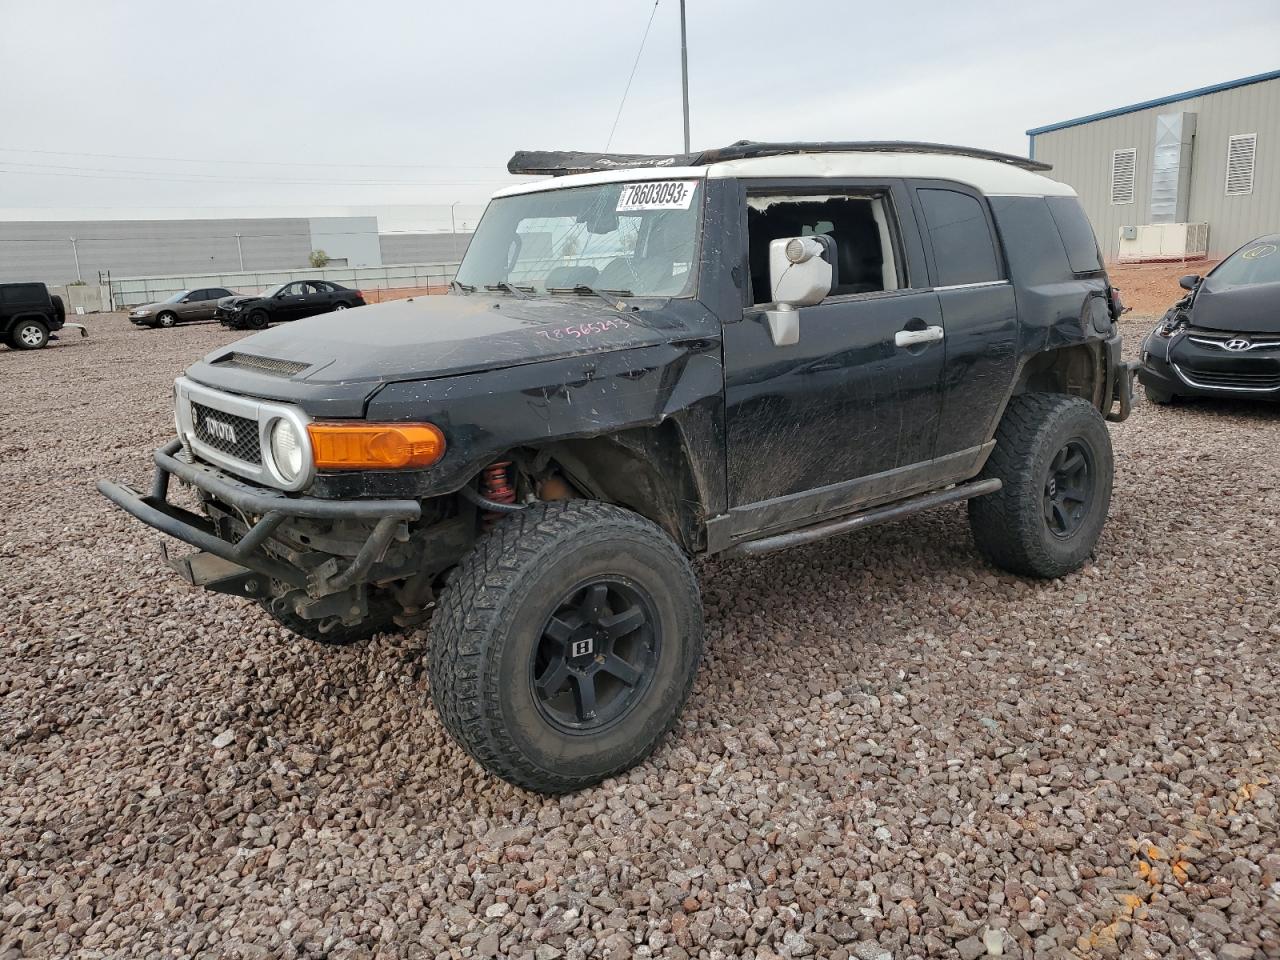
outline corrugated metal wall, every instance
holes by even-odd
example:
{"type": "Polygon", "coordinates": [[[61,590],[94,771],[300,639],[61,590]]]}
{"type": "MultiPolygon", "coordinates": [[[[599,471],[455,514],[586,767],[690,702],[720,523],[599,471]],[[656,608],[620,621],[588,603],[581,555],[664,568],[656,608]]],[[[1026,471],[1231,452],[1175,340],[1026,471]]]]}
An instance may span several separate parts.
{"type": "Polygon", "coordinates": [[[1222,256],[1259,234],[1280,232],[1280,79],[1269,80],[1036,135],[1033,141],[1034,157],[1054,165],[1049,176],[1074,186],[1087,210],[1107,259],[1115,258],[1120,227],[1149,223],[1152,163],[1157,115],[1187,111],[1197,114],[1188,215],[1188,222],[1209,222],[1209,252],[1212,257],[1222,256]],[[1232,135],[1257,133],[1253,194],[1245,196],[1226,196],[1225,186],[1228,139],[1232,135]],[[1111,162],[1113,150],[1136,147],[1135,197],[1132,204],[1111,204],[1111,162]]]}
{"type": "Polygon", "coordinates": [[[446,232],[427,234],[392,233],[380,235],[379,240],[383,264],[400,264],[446,262],[459,262],[471,236],[470,232],[454,234],[446,232]]]}
{"type": "Polygon", "coordinates": [[[100,270],[122,275],[219,272],[241,269],[235,234],[240,233],[245,269],[275,269],[307,266],[312,240],[309,221],[304,218],[273,219],[0,222],[0,281],[40,280],[49,283],[64,283],[77,279],[75,256],[79,257],[79,276],[87,282],[96,282],[100,270]]]}

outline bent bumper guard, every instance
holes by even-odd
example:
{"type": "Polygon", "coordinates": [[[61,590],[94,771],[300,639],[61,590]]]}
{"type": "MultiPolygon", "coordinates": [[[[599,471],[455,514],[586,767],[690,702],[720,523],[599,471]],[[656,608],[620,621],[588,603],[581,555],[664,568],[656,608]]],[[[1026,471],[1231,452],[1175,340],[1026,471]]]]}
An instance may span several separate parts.
{"type": "Polygon", "coordinates": [[[234,480],[205,465],[177,458],[181,443],[176,440],[155,452],[156,471],[150,493],[144,496],[126,485],[104,480],[96,484],[101,494],[138,520],[203,552],[191,555],[165,559],[188,583],[250,596],[263,592],[253,580],[253,573],[278,580],[317,598],[340,592],[357,583],[382,556],[402,523],[418,519],[422,509],[416,500],[371,500],[337,501],[288,496],[234,480]],[[281,523],[289,517],[336,520],[374,520],[377,524],[355,557],[344,566],[335,557],[309,571],[280,562],[261,549],[266,540],[281,523]],[[223,539],[210,519],[168,502],[168,486],[173,475],[247,516],[260,517],[238,542],[223,539]]]}
{"type": "Polygon", "coordinates": [[[1109,399],[1106,415],[1107,420],[1113,422],[1122,422],[1128,418],[1133,408],[1133,387],[1134,377],[1139,367],[1138,363],[1130,361],[1118,363],[1115,367],[1115,378],[1112,388],[1112,395],[1109,399]],[[1118,410],[1113,409],[1118,401],[1118,410]]]}

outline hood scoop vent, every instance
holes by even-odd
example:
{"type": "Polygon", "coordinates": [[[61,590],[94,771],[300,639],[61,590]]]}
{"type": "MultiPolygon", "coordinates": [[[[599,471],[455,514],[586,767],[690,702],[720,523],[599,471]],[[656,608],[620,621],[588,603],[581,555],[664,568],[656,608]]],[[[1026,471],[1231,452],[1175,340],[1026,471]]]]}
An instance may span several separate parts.
{"type": "Polygon", "coordinates": [[[249,369],[283,377],[291,377],[309,368],[311,364],[303,362],[272,358],[237,352],[232,352],[214,361],[215,365],[249,369]]]}

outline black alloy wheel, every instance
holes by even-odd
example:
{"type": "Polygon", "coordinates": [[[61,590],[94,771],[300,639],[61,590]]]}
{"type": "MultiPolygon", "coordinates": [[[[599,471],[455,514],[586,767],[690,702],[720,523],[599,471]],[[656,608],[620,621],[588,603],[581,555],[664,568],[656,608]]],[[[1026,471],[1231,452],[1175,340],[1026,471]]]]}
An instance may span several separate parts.
{"type": "Polygon", "coordinates": [[[448,577],[431,620],[428,649],[432,699],[447,732],[485,769],[515,785],[545,793],[562,793],[586,787],[634,766],[648,756],[674,724],[690,694],[702,651],[702,612],[695,574],[681,546],[652,521],[613,504],[576,499],[534,504],[494,522],[448,577]]]}
{"type": "Polygon", "coordinates": [[[1050,532],[1059,539],[1067,539],[1074,535],[1089,516],[1095,486],[1092,476],[1094,468],[1091,448],[1079,438],[1068,441],[1051,460],[1044,485],[1044,516],[1050,532]]]}
{"type": "Polygon", "coordinates": [[[592,733],[612,725],[626,716],[646,693],[661,654],[660,634],[653,628],[656,620],[652,602],[637,585],[613,578],[601,578],[572,590],[563,598],[544,627],[531,665],[530,680],[539,710],[550,723],[567,732],[592,733]]]}
{"type": "Polygon", "coordinates": [[[1111,438],[1101,412],[1083,398],[1058,394],[1034,393],[1012,397],[996,431],[995,446],[978,478],[1001,480],[1000,490],[968,501],[969,524],[978,550],[997,567],[1020,575],[1047,578],[1060,577],[1079,569],[1090,557],[1106,522],[1111,496],[1114,468],[1111,438]]]}

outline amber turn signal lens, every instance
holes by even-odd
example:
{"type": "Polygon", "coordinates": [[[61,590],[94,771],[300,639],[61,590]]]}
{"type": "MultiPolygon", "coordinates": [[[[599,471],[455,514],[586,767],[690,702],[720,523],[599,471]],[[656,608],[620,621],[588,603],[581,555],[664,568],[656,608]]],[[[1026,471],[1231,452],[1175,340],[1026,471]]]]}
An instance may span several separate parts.
{"type": "Polygon", "coordinates": [[[332,422],[316,422],[308,425],[315,465],[319,469],[339,470],[362,469],[388,469],[431,466],[441,459],[445,450],[445,440],[440,430],[432,424],[379,424],[332,422]]]}

